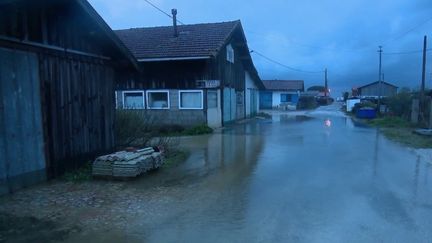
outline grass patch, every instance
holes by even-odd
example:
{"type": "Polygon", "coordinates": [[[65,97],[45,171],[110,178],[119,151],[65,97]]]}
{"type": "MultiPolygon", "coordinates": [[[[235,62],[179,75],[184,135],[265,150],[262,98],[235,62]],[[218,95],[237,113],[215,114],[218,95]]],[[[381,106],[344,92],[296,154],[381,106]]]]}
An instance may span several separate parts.
{"type": "Polygon", "coordinates": [[[381,130],[386,137],[392,140],[400,143],[409,147],[416,148],[432,148],[432,138],[415,134],[414,134],[412,129],[408,128],[395,128],[388,127],[386,128],[381,129],[381,130]]]}
{"type": "Polygon", "coordinates": [[[164,164],[163,164],[162,168],[170,168],[175,167],[184,162],[188,158],[190,154],[188,151],[182,150],[177,150],[170,152],[166,155],[166,159],[164,164]]]}
{"type": "MultiPolygon", "coordinates": [[[[423,136],[413,133],[413,132],[417,127],[405,119],[397,116],[385,116],[369,120],[364,119],[360,119],[354,118],[357,122],[371,126],[380,128],[380,132],[381,132],[389,139],[399,143],[406,146],[413,148],[432,148],[432,137],[423,136]]],[[[354,114],[346,112],[347,115],[354,116],[354,114]]]]}
{"type": "Polygon", "coordinates": [[[172,129],[162,130],[161,133],[164,136],[169,136],[167,137],[174,136],[194,136],[199,135],[212,134],[214,130],[206,125],[200,125],[185,129],[183,128],[174,130],[172,129]]]}
{"type": "Polygon", "coordinates": [[[85,165],[78,169],[74,171],[70,172],[64,174],[62,178],[67,181],[76,183],[83,182],[87,181],[92,180],[92,162],[90,161],[85,164],[85,165]]]}
{"type": "Polygon", "coordinates": [[[269,114],[264,112],[260,112],[256,114],[256,117],[261,117],[266,119],[270,119],[273,117],[269,114]]]}
{"type": "Polygon", "coordinates": [[[416,148],[432,148],[432,138],[430,137],[423,136],[413,133],[413,131],[416,127],[404,119],[399,117],[384,117],[382,118],[378,118],[371,120],[365,120],[366,124],[377,127],[381,128],[380,130],[388,139],[392,140],[409,147],[416,148]]]}
{"type": "Polygon", "coordinates": [[[407,121],[406,120],[399,117],[385,117],[381,118],[378,118],[370,120],[367,121],[368,124],[373,126],[385,128],[412,128],[413,126],[407,121]]]}
{"type": "Polygon", "coordinates": [[[190,135],[188,136],[195,135],[200,135],[209,134],[213,133],[213,129],[209,127],[206,125],[198,125],[200,126],[191,127],[193,128],[186,129],[181,133],[184,135],[190,135]]]}

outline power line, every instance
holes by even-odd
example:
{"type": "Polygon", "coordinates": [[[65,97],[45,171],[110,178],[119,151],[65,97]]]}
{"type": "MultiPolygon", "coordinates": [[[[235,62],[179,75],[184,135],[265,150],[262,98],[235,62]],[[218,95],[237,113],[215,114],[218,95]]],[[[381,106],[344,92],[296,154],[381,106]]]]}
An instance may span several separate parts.
{"type": "Polygon", "coordinates": [[[324,73],[324,71],[308,71],[295,68],[289,66],[281,63],[264,55],[259,52],[255,50],[252,50],[249,52],[254,53],[263,58],[266,59],[266,60],[281,66],[291,70],[293,71],[305,73],[310,73],[315,74],[320,73],[324,73]]]}
{"type": "MultiPolygon", "coordinates": [[[[173,16],[166,12],[150,1],[148,0],[143,0],[153,7],[165,15],[172,19],[173,19],[173,16]]],[[[183,25],[184,25],[184,23],[177,19],[177,22],[183,25]]]]}
{"type": "MultiPolygon", "coordinates": [[[[412,54],[421,53],[424,51],[422,50],[416,50],[414,51],[409,51],[393,52],[386,52],[382,54],[384,55],[399,55],[412,54]]],[[[425,51],[429,52],[427,51],[432,51],[432,49],[428,49],[425,51]]]]}
{"type": "Polygon", "coordinates": [[[386,44],[387,44],[394,41],[398,40],[402,38],[413,31],[427,23],[432,20],[432,17],[429,18],[413,27],[399,35],[394,38],[388,40],[383,43],[386,44]]]}

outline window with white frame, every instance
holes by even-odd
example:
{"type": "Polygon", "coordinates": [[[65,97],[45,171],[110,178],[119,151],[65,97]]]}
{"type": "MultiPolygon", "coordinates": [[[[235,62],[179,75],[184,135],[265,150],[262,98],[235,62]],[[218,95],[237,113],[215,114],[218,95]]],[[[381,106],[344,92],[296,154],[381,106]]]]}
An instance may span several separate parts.
{"type": "Polygon", "coordinates": [[[179,108],[182,109],[203,109],[203,91],[201,90],[182,90],[184,91],[179,91],[179,108]]]}
{"type": "Polygon", "coordinates": [[[233,63],[234,63],[234,50],[231,44],[229,44],[229,46],[228,44],[226,48],[227,52],[227,61],[233,63]]]}
{"type": "Polygon", "coordinates": [[[170,108],[169,101],[169,91],[167,90],[155,90],[153,91],[147,91],[147,108],[150,109],[168,109],[170,108]]]}
{"type": "Polygon", "coordinates": [[[123,97],[122,101],[123,105],[123,109],[143,109],[145,108],[145,104],[144,91],[123,91],[123,97]]]}

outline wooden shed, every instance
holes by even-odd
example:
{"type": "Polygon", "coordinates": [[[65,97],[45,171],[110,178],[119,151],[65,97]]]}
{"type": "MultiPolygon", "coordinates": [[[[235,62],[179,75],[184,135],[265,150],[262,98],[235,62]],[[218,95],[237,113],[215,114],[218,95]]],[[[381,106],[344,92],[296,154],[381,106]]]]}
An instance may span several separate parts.
{"type": "Polygon", "coordinates": [[[111,150],[114,145],[114,114],[115,110],[114,93],[115,79],[122,73],[136,70],[137,66],[134,57],[86,0],[43,0],[37,1],[15,0],[0,0],[0,195],[47,179],[63,173],[65,169],[76,167],[85,157],[111,150]]]}

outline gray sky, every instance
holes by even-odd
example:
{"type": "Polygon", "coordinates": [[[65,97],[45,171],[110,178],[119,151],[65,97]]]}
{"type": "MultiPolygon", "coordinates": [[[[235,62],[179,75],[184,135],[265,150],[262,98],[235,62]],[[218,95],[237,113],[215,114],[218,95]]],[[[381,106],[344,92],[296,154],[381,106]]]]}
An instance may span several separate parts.
{"type": "MultiPolygon", "coordinates": [[[[178,19],[187,24],[228,21],[240,19],[244,27],[250,48],[286,65],[306,71],[318,71],[328,67],[330,84],[334,96],[339,96],[341,91],[357,86],[378,80],[378,45],[384,45],[384,53],[422,50],[423,37],[432,31],[432,0],[274,0],[270,1],[254,0],[233,0],[229,1],[215,0],[151,0],[158,6],[167,12],[172,8],[178,8],[178,19]]],[[[156,10],[143,0],[90,0],[91,3],[113,29],[121,29],[135,27],[163,26],[172,24],[171,19],[156,10]]],[[[398,55],[383,55],[383,70],[386,80],[401,87],[418,87],[421,79],[421,67],[422,53],[398,55]]],[[[270,62],[253,53],[254,63],[263,79],[304,79],[307,87],[323,82],[324,75],[295,72],[270,62]]],[[[432,87],[432,50],[427,55],[430,61],[427,70],[427,87],[432,87]]],[[[430,34],[429,47],[432,48],[432,36],[430,34]]]]}

